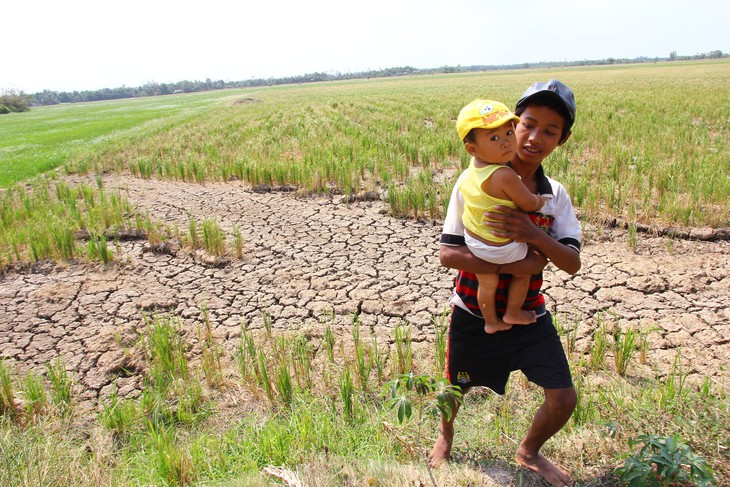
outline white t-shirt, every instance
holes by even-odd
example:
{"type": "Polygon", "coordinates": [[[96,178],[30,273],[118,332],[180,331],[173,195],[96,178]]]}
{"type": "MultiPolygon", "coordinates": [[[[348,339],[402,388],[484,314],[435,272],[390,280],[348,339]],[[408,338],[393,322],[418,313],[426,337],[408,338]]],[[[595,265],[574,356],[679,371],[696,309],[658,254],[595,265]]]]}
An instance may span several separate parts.
{"type": "MultiPolygon", "coordinates": [[[[539,194],[546,197],[546,202],[539,211],[530,213],[533,222],[562,244],[566,245],[580,252],[581,246],[581,226],[576,216],[569,196],[562,184],[546,176],[541,165],[536,172],[539,194]]],[[[462,218],[464,203],[459,186],[466,173],[462,173],[454,186],[444,222],[440,243],[444,245],[458,246],[465,245],[462,218]]],[[[474,300],[465,293],[460,292],[460,287],[471,287],[470,281],[476,281],[472,274],[460,270],[456,288],[450,302],[473,314],[479,314],[478,307],[468,306],[464,302],[474,300]]],[[[528,301],[534,298],[528,294],[528,301]]]]}

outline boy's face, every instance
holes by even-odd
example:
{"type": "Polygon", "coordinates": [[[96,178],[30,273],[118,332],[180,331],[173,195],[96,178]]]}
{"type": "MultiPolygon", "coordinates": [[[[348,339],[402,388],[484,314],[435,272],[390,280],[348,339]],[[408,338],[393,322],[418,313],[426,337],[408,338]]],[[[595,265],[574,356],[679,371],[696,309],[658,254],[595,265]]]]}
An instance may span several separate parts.
{"type": "Polygon", "coordinates": [[[565,142],[571,136],[569,131],[564,140],[560,140],[565,121],[559,113],[547,107],[539,105],[529,105],[520,115],[520,121],[515,130],[517,142],[516,149],[516,157],[525,164],[538,165],[557,147],[565,142]]]}
{"type": "Polygon", "coordinates": [[[474,139],[465,143],[465,148],[470,155],[483,162],[488,163],[505,164],[511,161],[514,156],[517,140],[515,136],[514,125],[511,121],[495,129],[484,129],[478,128],[474,130],[474,139]]]}

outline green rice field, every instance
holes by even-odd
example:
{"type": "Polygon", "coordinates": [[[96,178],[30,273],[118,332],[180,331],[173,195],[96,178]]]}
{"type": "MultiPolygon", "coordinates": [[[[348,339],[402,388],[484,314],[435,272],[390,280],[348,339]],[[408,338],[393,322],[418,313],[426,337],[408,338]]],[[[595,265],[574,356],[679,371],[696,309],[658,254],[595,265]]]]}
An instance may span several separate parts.
{"type": "Polygon", "coordinates": [[[254,184],[295,185],[306,191],[324,191],[334,188],[350,193],[380,189],[386,195],[395,215],[440,216],[458,171],[468,162],[454,129],[454,120],[461,107],[476,96],[501,100],[513,106],[522,91],[535,80],[559,78],[574,89],[579,110],[572,138],[546,164],[547,173],[564,183],[583,216],[598,220],[614,218],[649,224],[726,227],[730,218],[730,162],[728,143],[730,128],[730,61],[712,61],[420,76],[271,87],[38,108],[29,112],[0,118],[0,184],[6,185],[63,164],[71,171],[126,170],[142,177],[168,178],[187,181],[242,179],[254,184]]]}
{"type": "Polygon", "coordinates": [[[60,166],[71,157],[136,130],[147,133],[164,127],[164,122],[179,121],[216,102],[231,93],[211,92],[199,94],[186,94],[155,98],[144,98],[36,107],[27,112],[0,117],[0,188],[60,166]]]}

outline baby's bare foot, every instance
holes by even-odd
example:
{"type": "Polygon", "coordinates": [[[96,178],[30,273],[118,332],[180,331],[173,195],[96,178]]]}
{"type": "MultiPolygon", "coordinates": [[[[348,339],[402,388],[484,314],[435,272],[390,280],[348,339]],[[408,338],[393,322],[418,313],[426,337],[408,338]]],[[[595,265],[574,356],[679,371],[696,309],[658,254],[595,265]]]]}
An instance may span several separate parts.
{"type": "Polygon", "coordinates": [[[497,320],[493,322],[491,321],[485,321],[484,329],[487,334],[493,334],[497,332],[502,331],[508,330],[513,326],[510,324],[508,324],[501,320],[497,320]]]}
{"type": "Polygon", "coordinates": [[[514,325],[525,325],[534,323],[537,319],[537,315],[534,311],[524,310],[521,309],[516,312],[506,312],[502,318],[504,323],[514,325]]]}

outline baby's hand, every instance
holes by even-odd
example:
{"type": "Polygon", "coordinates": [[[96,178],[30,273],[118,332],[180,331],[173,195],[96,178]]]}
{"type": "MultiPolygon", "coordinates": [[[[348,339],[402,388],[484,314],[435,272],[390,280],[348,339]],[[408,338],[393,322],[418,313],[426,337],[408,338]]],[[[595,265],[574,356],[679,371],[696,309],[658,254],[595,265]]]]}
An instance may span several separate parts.
{"type": "Polygon", "coordinates": [[[537,208],[533,211],[537,211],[541,209],[544,205],[547,200],[546,196],[538,195],[539,202],[537,208]]]}

